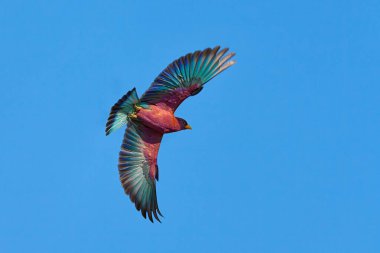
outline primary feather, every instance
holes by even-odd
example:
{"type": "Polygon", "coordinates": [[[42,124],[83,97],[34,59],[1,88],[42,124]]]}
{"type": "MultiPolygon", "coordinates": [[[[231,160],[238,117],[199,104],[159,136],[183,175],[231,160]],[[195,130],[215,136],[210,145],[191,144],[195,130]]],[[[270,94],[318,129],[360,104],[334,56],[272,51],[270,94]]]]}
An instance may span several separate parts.
{"type": "Polygon", "coordinates": [[[161,73],[154,81],[146,92],[142,95],[141,100],[142,103],[154,104],[170,109],[174,112],[183,101],[190,96],[198,94],[202,89],[204,84],[229,67],[236,63],[233,60],[229,61],[236,53],[230,53],[225,55],[229,48],[225,48],[221,50],[219,46],[212,49],[208,48],[202,51],[198,51],[186,55],[174,61],[165,69],[161,73]]]}

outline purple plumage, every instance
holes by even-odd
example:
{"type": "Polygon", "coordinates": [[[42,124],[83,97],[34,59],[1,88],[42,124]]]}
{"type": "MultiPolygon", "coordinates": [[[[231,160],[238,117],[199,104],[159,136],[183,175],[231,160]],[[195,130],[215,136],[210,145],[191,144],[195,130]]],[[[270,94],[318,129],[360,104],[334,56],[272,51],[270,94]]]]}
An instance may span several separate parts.
{"type": "Polygon", "coordinates": [[[113,132],[124,124],[128,124],[124,137],[119,157],[119,172],[121,182],[126,193],[144,217],[148,216],[153,223],[153,217],[160,222],[158,215],[162,216],[158,207],[156,188],[156,181],[159,177],[157,157],[161,141],[164,134],[191,128],[185,120],[174,116],[174,112],[183,101],[190,96],[196,95],[203,89],[203,85],[217,75],[235,63],[235,61],[229,61],[235,53],[226,54],[227,48],[220,50],[219,45],[213,49],[209,48],[189,54],[178,59],[169,65],[154,81],[147,91],[146,91],[139,100],[135,89],[131,90],[112,107],[106,128],[106,134],[113,132]]]}

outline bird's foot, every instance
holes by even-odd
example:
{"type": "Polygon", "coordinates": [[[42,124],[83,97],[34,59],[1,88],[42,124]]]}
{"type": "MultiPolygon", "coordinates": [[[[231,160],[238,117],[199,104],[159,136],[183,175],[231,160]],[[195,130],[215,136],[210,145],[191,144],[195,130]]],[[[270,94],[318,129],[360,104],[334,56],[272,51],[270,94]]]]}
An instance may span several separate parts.
{"type": "Polygon", "coordinates": [[[128,114],[128,117],[131,119],[137,119],[137,117],[136,113],[130,113],[132,114],[128,114]]]}
{"type": "Polygon", "coordinates": [[[134,108],[137,113],[140,109],[142,109],[142,107],[137,105],[138,104],[134,104],[134,108]]]}

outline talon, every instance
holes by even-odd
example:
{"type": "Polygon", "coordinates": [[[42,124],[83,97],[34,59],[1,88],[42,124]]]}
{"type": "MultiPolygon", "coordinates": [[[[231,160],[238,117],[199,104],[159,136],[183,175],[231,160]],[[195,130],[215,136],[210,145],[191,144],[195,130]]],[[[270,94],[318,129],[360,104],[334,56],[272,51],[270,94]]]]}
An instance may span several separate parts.
{"type": "Polygon", "coordinates": [[[128,117],[132,119],[136,119],[137,117],[138,116],[134,113],[130,114],[128,114],[128,117]]]}
{"type": "Polygon", "coordinates": [[[142,107],[135,104],[134,107],[135,111],[140,111],[138,110],[142,109],[142,107]]]}

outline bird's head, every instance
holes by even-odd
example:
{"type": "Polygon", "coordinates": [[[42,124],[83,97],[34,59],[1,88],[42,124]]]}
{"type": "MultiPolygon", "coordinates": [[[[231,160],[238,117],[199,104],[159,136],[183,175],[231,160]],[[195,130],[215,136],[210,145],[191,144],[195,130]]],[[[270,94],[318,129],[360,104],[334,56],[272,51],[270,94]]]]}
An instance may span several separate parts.
{"type": "Polygon", "coordinates": [[[179,122],[181,130],[185,130],[187,129],[191,130],[192,129],[191,127],[187,122],[187,121],[181,118],[177,118],[179,122]]]}

